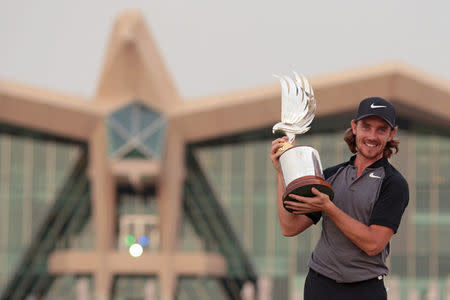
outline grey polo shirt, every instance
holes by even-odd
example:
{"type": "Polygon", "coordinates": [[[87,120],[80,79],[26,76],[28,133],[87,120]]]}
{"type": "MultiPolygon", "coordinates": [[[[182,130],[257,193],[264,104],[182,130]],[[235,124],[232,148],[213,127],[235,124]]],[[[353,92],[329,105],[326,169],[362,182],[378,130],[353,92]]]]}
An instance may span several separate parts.
{"type": "MultiPolygon", "coordinates": [[[[353,163],[355,155],[348,162],[326,169],[324,173],[326,181],[332,185],[335,195],[333,201],[335,205],[351,217],[367,225],[377,224],[391,228],[396,232],[400,223],[401,218],[409,200],[408,184],[402,175],[384,158],[379,160],[364,170],[360,177],[357,177],[357,170],[353,163]]],[[[386,259],[389,253],[389,244],[378,254],[374,256],[369,256],[346,237],[328,216],[322,212],[307,214],[316,224],[322,216],[323,220],[321,236],[308,262],[308,266],[317,272],[338,282],[355,282],[369,279],[389,273],[386,264],[386,259]]]]}

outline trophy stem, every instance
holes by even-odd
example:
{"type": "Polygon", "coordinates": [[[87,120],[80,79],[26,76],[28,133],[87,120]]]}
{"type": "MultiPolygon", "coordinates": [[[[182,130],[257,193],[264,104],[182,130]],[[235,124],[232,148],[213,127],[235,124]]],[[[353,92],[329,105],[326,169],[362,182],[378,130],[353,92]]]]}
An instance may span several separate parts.
{"type": "Polygon", "coordinates": [[[293,145],[295,141],[295,137],[296,135],[294,133],[288,132],[286,134],[289,139],[289,143],[292,145],[293,145]]]}
{"type": "Polygon", "coordinates": [[[278,150],[278,152],[283,152],[293,147],[293,146],[294,145],[289,142],[284,142],[282,148],[281,146],[278,150]]]}

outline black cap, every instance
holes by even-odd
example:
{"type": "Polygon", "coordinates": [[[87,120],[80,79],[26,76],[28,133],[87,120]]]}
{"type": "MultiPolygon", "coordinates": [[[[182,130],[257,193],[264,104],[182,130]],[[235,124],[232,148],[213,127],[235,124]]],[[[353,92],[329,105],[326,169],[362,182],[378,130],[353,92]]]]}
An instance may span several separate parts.
{"type": "Polygon", "coordinates": [[[387,122],[393,129],[396,123],[395,120],[395,110],[393,105],[387,100],[380,97],[371,97],[363,100],[361,102],[358,109],[357,115],[355,120],[360,120],[367,117],[372,116],[377,116],[381,118],[387,122]]]}

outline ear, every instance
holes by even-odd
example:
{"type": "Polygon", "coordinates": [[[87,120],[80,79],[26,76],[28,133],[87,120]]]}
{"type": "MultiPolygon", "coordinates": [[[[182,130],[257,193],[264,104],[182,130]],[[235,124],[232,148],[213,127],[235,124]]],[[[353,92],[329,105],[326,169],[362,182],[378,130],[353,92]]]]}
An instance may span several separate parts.
{"type": "Polygon", "coordinates": [[[392,140],[397,132],[398,128],[399,127],[396,127],[392,129],[389,136],[388,141],[392,141],[392,140]]]}
{"type": "Polygon", "coordinates": [[[355,136],[356,134],[356,130],[357,124],[355,120],[351,120],[351,124],[352,132],[355,136]]]}

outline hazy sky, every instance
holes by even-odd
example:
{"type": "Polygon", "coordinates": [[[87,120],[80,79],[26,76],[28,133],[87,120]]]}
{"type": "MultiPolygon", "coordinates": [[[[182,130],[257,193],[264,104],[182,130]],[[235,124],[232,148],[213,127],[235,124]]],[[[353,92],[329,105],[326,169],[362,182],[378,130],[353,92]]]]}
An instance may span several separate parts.
{"type": "Polygon", "coordinates": [[[131,1],[104,0],[84,1],[41,0],[37,1],[13,0],[0,0],[0,79],[14,80],[53,90],[89,97],[94,94],[103,62],[107,42],[115,18],[124,8],[140,8],[168,66],[170,72],[183,97],[192,98],[277,82],[271,74],[289,72],[293,70],[309,75],[317,75],[392,60],[399,60],[434,74],[450,80],[450,1],[393,1],[389,0],[367,1],[362,0],[344,1],[264,1],[229,0],[225,1],[206,0],[174,1],[163,0],[131,1]]]}

